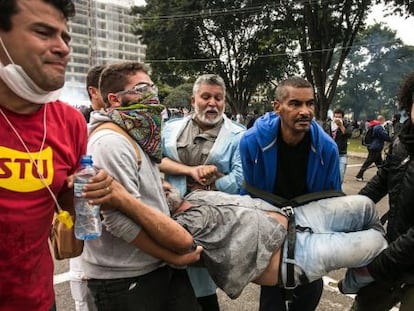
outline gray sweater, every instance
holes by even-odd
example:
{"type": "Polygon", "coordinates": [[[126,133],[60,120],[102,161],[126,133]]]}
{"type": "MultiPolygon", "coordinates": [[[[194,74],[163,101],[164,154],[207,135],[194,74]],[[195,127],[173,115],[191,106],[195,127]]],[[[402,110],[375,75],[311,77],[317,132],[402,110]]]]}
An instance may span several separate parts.
{"type": "MultiPolygon", "coordinates": [[[[119,211],[115,210],[106,210],[101,212],[103,216],[103,229],[102,236],[98,239],[85,242],[84,250],[82,256],[82,263],[85,274],[88,278],[107,279],[133,277],[146,274],[164,265],[162,261],[147,254],[129,243],[140,233],[141,227],[119,211]]],[[[129,141],[120,134],[108,129],[104,129],[93,134],[88,143],[88,154],[92,155],[95,166],[104,169],[124,186],[128,192],[148,205],[169,215],[169,211],[162,187],[161,178],[158,167],[138,145],[142,159],[140,167],[138,167],[135,150],[129,141]]],[[[94,112],[91,116],[89,127],[89,133],[104,121],[108,123],[109,119],[98,112],[94,112]]]]}

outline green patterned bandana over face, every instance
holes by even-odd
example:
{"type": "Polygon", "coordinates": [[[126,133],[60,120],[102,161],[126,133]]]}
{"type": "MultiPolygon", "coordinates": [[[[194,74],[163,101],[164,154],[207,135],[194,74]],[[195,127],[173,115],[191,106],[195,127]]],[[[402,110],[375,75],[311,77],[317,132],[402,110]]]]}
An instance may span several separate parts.
{"type": "Polygon", "coordinates": [[[162,158],[161,141],[161,112],[164,108],[164,106],[160,104],[156,92],[150,91],[139,100],[130,102],[128,106],[119,107],[106,109],[107,114],[112,120],[116,124],[125,130],[140,146],[156,163],[160,163],[162,158]]]}

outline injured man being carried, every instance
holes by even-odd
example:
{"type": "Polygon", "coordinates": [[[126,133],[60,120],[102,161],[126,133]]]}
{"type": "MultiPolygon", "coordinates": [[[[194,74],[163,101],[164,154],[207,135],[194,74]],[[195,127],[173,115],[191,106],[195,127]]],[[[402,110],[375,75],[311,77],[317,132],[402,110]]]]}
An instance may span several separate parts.
{"type": "MultiPolygon", "coordinates": [[[[263,200],[245,195],[234,195],[216,191],[196,190],[182,199],[176,189],[168,185],[164,187],[173,218],[193,235],[194,243],[203,247],[200,264],[206,267],[216,284],[231,298],[237,298],[249,282],[254,282],[260,285],[274,285],[287,286],[287,267],[289,263],[293,265],[294,286],[319,279],[330,271],[342,268],[357,268],[367,266],[387,245],[383,229],[373,202],[367,197],[359,195],[351,195],[318,200],[294,208],[295,226],[294,259],[288,258],[287,228],[288,222],[285,209],[279,208],[263,200]]],[[[343,292],[354,293],[374,280],[369,276],[362,276],[357,273],[357,269],[349,269],[342,285],[343,292]]]]}

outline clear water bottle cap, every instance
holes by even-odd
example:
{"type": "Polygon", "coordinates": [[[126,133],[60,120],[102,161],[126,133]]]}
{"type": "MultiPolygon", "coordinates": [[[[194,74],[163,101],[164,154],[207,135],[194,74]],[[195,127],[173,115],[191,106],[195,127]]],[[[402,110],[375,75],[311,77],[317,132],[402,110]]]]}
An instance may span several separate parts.
{"type": "Polygon", "coordinates": [[[92,156],[90,155],[83,155],[81,159],[81,165],[92,165],[93,163],[92,156]]]}

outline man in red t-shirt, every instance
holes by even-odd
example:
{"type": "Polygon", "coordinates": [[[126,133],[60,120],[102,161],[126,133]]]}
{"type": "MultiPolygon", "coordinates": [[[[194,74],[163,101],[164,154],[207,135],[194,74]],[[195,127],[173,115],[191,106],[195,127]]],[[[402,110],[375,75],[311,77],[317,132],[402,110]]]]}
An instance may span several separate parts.
{"type": "MultiPolygon", "coordinates": [[[[74,5],[72,0],[11,0],[0,2],[0,185],[0,310],[18,310],[45,311],[54,309],[53,272],[53,263],[48,245],[48,237],[56,204],[73,213],[71,176],[77,168],[81,157],[86,152],[87,134],[85,121],[80,112],[68,105],[57,100],[59,96],[59,89],[63,86],[66,66],[69,60],[69,36],[66,23],[68,18],[74,14],[74,5]]],[[[100,197],[104,199],[109,193],[112,180],[105,171],[100,171],[90,184],[86,196],[92,199],[100,197]]]]}

